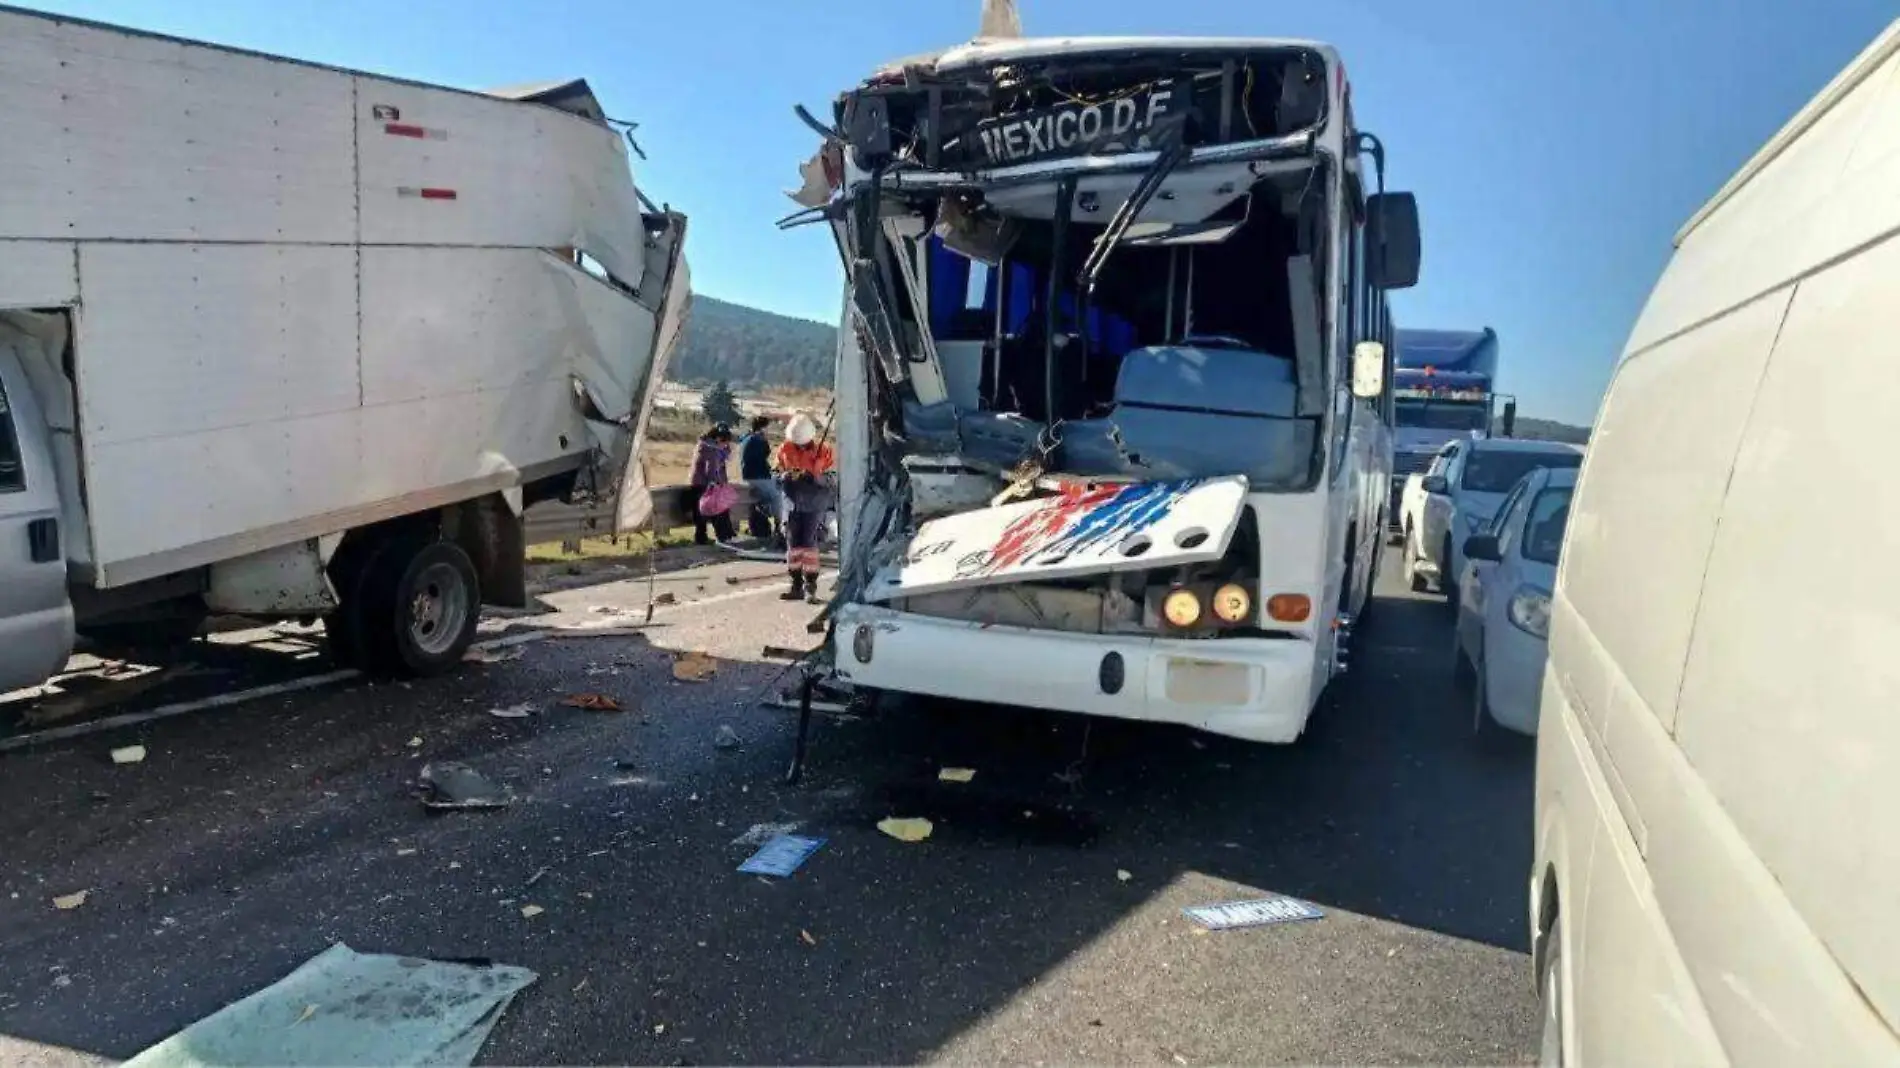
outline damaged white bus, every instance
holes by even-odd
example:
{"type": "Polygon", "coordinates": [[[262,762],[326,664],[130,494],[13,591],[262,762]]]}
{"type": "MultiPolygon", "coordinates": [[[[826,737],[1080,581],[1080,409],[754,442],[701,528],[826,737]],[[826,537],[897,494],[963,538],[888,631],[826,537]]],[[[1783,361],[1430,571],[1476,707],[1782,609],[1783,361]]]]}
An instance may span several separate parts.
{"type": "Polygon", "coordinates": [[[829,649],[838,677],[863,692],[892,691],[1182,724],[1251,741],[1294,742],[1328,682],[1346,668],[1348,639],[1375,575],[1391,465],[1387,290],[1414,284],[1420,256],[1416,207],[1410,194],[1383,192],[1383,147],[1354,127],[1347,76],[1333,48],[1308,42],[1224,38],[985,39],[889,66],[838,98],[829,124],[799,112],[825,139],[796,198],[809,209],[785,222],[826,221],[834,230],[847,272],[837,385],[841,564],[829,649]]]}

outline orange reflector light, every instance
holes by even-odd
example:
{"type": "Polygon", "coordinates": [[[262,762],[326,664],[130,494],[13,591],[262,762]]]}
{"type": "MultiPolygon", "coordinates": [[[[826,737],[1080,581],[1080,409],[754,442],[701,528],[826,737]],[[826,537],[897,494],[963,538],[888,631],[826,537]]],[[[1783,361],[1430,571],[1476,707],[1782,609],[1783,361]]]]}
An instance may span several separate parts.
{"type": "Polygon", "coordinates": [[[1311,616],[1311,602],[1307,596],[1296,594],[1276,594],[1267,599],[1266,612],[1269,618],[1279,622],[1290,623],[1305,622],[1311,616]]]}

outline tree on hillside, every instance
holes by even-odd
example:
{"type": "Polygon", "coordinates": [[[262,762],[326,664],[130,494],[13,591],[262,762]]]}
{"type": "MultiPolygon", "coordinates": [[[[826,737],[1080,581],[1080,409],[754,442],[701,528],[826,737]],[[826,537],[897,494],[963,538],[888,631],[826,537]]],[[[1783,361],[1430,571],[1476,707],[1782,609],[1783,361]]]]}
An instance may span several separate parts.
{"type": "Polygon", "coordinates": [[[742,414],[728,381],[721,379],[704,393],[702,401],[702,409],[709,421],[734,426],[740,422],[742,414]]]}

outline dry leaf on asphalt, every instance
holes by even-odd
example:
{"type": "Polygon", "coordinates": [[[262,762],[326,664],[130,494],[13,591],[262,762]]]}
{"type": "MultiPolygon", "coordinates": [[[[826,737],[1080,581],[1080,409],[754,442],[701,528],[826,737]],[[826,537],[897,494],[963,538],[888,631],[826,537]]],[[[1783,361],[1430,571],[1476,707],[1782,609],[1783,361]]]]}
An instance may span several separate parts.
{"type": "Polygon", "coordinates": [[[618,701],[609,696],[597,693],[583,693],[570,696],[563,702],[566,706],[580,709],[596,711],[621,711],[621,706],[618,701]]]}
{"type": "Polygon", "coordinates": [[[878,829],[888,836],[903,842],[915,843],[927,839],[933,831],[933,825],[930,820],[922,818],[886,818],[877,824],[878,829]]]}
{"type": "Polygon", "coordinates": [[[52,898],[52,903],[57,910],[71,910],[82,906],[86,901],[89,895],[90,890],[82,890],[69,894],[52,898]]]}
{"type": "Polygon", "coordinates": [[[716,672],[716,663],[713,658],[702,652],[690,651],[678,654],[674,660],[672,670],[674,678],[679,681],[700,682],[709,680],[716,672]]]}

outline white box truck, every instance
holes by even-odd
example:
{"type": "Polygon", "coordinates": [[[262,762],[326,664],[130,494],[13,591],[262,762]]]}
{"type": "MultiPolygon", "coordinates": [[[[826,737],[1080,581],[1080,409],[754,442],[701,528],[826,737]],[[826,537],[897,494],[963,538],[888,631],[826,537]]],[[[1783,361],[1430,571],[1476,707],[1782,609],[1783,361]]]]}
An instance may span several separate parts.
{"type": "Polygon", "coordinates": [[[623,526],[640,523],[650,502],[630,460],[690,300],[682,215],[656,207],[635,191],[624,138],[582,81],[482,94],[426,85],[38,14],[0,8],[0,136],[8,162],[0,184],[0,692],[39,682],[62,664],[78,632],[197,623],[206,613],[324,619],[338,659],[369,669],[426,675],[456,663],[471,639],[481,604],[525,601],[522,510],[539,500],[614,501],[623,526]]]}

